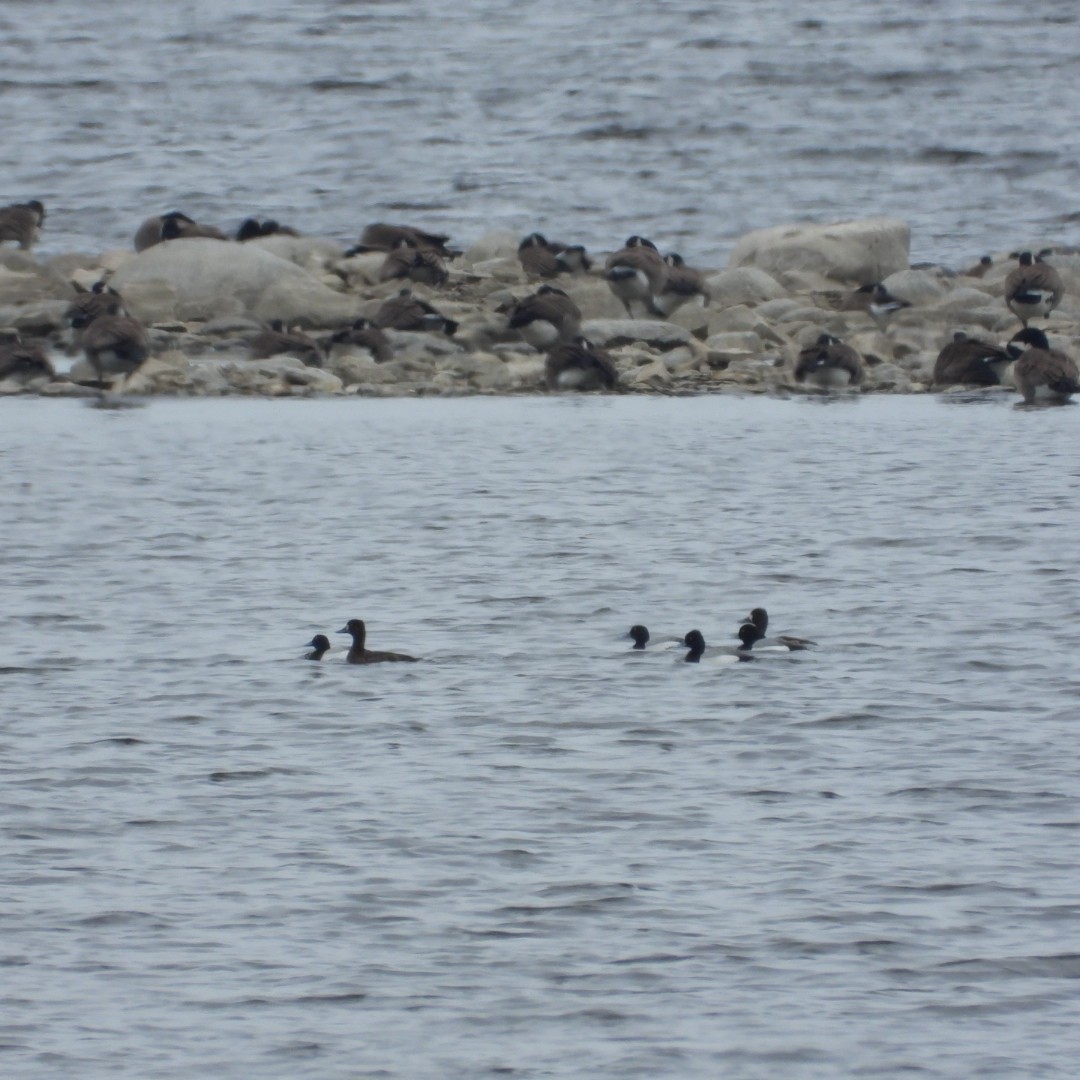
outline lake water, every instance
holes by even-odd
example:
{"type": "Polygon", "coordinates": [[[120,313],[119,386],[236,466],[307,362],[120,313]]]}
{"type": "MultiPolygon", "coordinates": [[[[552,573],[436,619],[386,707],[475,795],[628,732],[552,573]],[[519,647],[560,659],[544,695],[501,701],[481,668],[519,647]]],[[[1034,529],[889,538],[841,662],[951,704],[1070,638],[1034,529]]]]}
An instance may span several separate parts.
{"type": "Polygon", "coordinates": [[[986,251],[1075,241],[1080,165],[1067,87],[1074,77],[1080,8],[1074,0],[1045,0],[1035,7],[1006,0],[821,0],[811,5],[751,0],[717,5],[688,0],[636,6],[609,0],[553,0],[528,6],[469,0],[180,0],[148,10],[142,0],[113,0],[106,8],[77,0],[9,0],[0,11],[0,103],[4,110],[4,164],[0,201],[41,197],[50,209],[42,252],[127,247],[142,217],[176,207],[231,229],[252,212],[351,243],[369,220],[408,220],[447,230],[466,243],[494,226],[547,233],[608,251],[638,231],[704,265],[723,265],[733,240],[749,229],[800,219],[826,220],[886,213],[907,219],[913,227],[913,257],[965,265],[986,251]]]}
{"type": "Polygon", "coordinates": [[[144,409],[98,410],[76,401],[0,401],[0,510],[4,526],[0,659],[2,769],[0,1066],[9,1077],[156,1080],[531,1078],[1058,1078],[1072,1074],[1079,1053],[1080,911],[1078,747],[1077,410],[1017,411],[1008,396],[967,406],[919,396],[830,403],[729,397],[294,401],[155,401],[144,409]],[[757,603],[769,607],[775,629],[816,638],[816,652],[722,668],[627,652],[626,628],[644,621],[658,637],[700,628],[711,643],[730,642],[739,618],[757,603]],[[371,647],[413,651],[423,663],[364,667],[303,661],[303,643],[357,615],[368,620],[371,647]]]}

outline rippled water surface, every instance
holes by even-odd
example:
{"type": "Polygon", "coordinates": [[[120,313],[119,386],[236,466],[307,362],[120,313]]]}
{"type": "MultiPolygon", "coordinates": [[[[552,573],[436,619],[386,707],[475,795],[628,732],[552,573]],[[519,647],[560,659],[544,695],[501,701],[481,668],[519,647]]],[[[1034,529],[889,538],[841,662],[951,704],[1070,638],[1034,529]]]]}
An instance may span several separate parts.
{"type": "Polygon", "coordinates": [[[1072,1075],[1080,1048],[1075,1019],[1080,981],[1076,658],[1078,645],[1076,409],[1024,412],[1003,401],[964,406],[920,397],[839,402],[639,398],[170,403],[123,411],[31,399],[0,402],[0,510],[4,526],[0,655],[2,769],[0,1066],[9,1077],[424,1080],[447,1077],[614,1078],[1055,1077],[1072,1075]],[[626,628],[644,620],[658,637],[697,629],[722,644],[753,604],[768,606],[776,629],[815,637],[816,652],[724,668],[627,653],[626,628]],[[364,667],[303,661],[302,643],[355,615],[368,619],[372,647],[414,651],[423,663],[364,667]]]}
{"type": "Polygon", "coordinates": [[[279,217],[307,231],[353,240],[371,219],[408,219],[447,229],[466,242],[494,225],[550,233],[609,249],[637,230],[713,266],[723,261],[733,238],[750,228],[807,218],[822,220],[888,212],[912,222],[914,257],[964,263],[987,250],[1006,250],[1030,240],[1075,242],[1080,167],[1071,97],[1080,14],[1075,0],[1020,5],[1007,0],[822,0],[813,4],[679,0],[654,5],[556,0],[527,5],[474,0],[179,0],[169,3],[10,0],[0,8],[0,104],[5,119],[0,201],[40,196],[51,209],[43,251],[127,245],[142,217],[175,207],[230,228],[250,213],[279,217]]]}

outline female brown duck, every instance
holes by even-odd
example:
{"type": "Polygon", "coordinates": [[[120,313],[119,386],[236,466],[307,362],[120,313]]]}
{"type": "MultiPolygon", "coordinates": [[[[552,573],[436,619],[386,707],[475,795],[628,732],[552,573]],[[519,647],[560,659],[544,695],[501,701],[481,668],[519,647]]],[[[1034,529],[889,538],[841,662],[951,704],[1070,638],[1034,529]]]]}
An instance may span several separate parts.
{"type": "Polygon", "coordinates": [[[359,619],[352,619],[338,632],[350,634],[352,638],[352,645],[346,657],[347,663],[358,664],[369,664],[383,662],[414,662],[418,659],[406,654],[382,651],[373,651],[365,648],[366,630],[364,621],[359,619]]]}

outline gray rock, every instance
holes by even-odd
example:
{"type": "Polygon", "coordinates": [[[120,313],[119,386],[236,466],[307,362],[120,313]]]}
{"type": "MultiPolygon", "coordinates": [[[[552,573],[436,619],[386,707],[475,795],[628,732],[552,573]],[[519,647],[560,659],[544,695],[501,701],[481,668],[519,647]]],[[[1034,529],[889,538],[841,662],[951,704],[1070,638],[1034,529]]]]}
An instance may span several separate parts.
{"type": "Polygon", "coordinates": [[[658,320],[624,319],[592,319],[583,323],[582,332],[592,343],[607,348],[614,348],[631,343],[645,343],[661,351],[665,351],[683,345],[692,345],[696,340],[688,329],[658,320]]]}
{"type": "Polygon", "coordinates": [[[910,269],[900,271],[887,277],[883,283],[893,295],[916,306],[932,305],[950,290],[951,285],[940,273],[923,269],[910,269]]]}
{"type": "Polygon", "coordinates": [[[722,270],[710,276],[707,280],[713,303],[720,308],[742,305],[755,306],[764,302],[786,297],[788,291],[765,271],[753,266],[747,266],[734,269],[722,270]]]}
{"type": "Polygon", "coordinates": [[[175,311],[172,316],[187,320],[208,320],[225,315],[248,314],[259,320],[279,318],[291,325],[330,327],[346,324],[355,316],[357,302],[330,289],[295,264],[251,244],[233,244],[205,238],[178,239],[148,248],[119,267],[110,283],[127,298],[133,288],[162,282],[175,293],[175,311]]]}
{"type": "Polygon", "coordinates": [[[736,243],[729,260],[731,267],[754,266],[770,273],[791,270],[821,273],[831,279],[859,284],[880,280],[909,267],[910,229],[902,220],[882,217],[825,224],[795,224],[778,226],[749,233],[736,243]]]}

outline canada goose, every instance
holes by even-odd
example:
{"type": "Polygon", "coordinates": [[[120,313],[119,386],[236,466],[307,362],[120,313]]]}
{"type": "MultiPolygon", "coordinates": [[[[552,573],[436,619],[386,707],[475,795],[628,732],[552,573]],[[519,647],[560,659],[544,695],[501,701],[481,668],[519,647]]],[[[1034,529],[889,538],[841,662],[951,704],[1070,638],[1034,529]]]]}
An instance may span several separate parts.
{"type": "Polygon", "coordinates": [[[392,344],[384,332],[370,320],[360,317],[348,328],[335,332],[326,343],[326,351],[329,356],[336,346],[350,347],[364,349],[370,352],[377,363],[383,363],[392,359],[394,354],[392,344]]]}
{"type": "Polygon", "coordinates": [[[44,205],[38,200],[34,199],[25,203],[13,204],[0,208],[0,244],[9,241],[16,242],[21,250],[30,250],[39,236],[45,216],[44,205]]]}
{"type": "Polygon", "coordinates": [[[516,302],[508,314],[508,325],[519,332],[524,340],[537,349],[542,351],[551,347],[559,341],[570,341],[576,336],[580,328],[582,313],[572,299],[563,291],[550,285],[543,285],[537,292],[516,302]]]}
{"type": "Polygon", "coordinates": [[[338,632],[352,635],[352,645],[346,657],[347,662],[353,664],[369,664],[381,662],[416,662],[417,658],[403,653],[373,651],[366,648],[366,627],[364,621],[359,619],[350,619],[345,626],[338,632]]]}
{"type": "Polygon", "coordinates": [[[532,233],[525,237],[518,246],[517,253],[519,261],[528,276],[548,278],[557,276],[564,268],[552,247],[541,233],[532,233]]]}
{"type": "Polygon", "coordinates": [[[1026,404],[1031,404],[1038,400],[1065,401],[1080,389],[1080,375],[1076,364],[1065,353],[1051,348],[1044,331],[1034,328],[1026,328],[1013,336],[1007,348],[1008,353],[1016,358],[1013,370],[1013,379],[1026,404]]]}
{"type": "Polygon", "coordinates": [[[1005,297],[1008,308],[1021,320],[1025,329],[1032,318],[1047,318],[1060,301],[1065,288],[1060,275],[1054,267],[1042,261],[1043,251],[1035,257],[1029,250],[1018,254],[1019,265],[1010,272],[1005,280],[1005,297]]]}
{"type": "Polygon", "coordinates": [[[82,347],[86,357],[97,373],[99,383],[106,382],[105,376],[128,375],[135,371],[149,354],[149,339],[141,323],[129,316],[117,314],[105,314],[95,318],[86,325],[82,332],[82,347]]]}
{"type": "Polygon", "coordinates": [[[950,342],[940,351],[934,366],[933,381],[937,386],[963,384],[985,386],[999,385],[1006,368],[1014,360],[1006,351],[996,346],[969,337],[961,331],[957,331],[950,342]]]}
{"type": "Polygon", "coordinates": [[[432,234],[416,227],[374,223],[365,227],[358,244],[346,251],[346,256],[375,251],[392,251],[403,241],[415,248],[430,249],[447,259],[453,259],[462,253],[448,247],[449,236],[442,234],[432,234]]]}
{"type": "Polygon", "coordinates": [[[870,283],[855,290],[844,299],[839,310],[850,311],[864,311],[873,319],[880,329],[884,330],[890,317],[898,311],[911,305],[908,301],[904,301],[891,294],[883,283],[870,283]]]}
{"type": "Polygon", "coordinates": [[[65,314],[65,319],[72,329],[74,343],[81,348],[82,333],[89,324],[101,316],[126,314],[120,294],[102,281],[97,281],[89,291],[81,290],[72,300],[65,314]]]}
{"type": "Polygon", "coordinates": [[[605,277],[612,292],[623,304],[629,317],[633,317],[632,305],[634,301],[641,303],[648,313],[663,318],[665,314],[657,307],[655,299],[663,290],[669,268],[652,242],[642,237],[635,235],[628,238],[623,248],[609,256],[607,260],[605,277]]]}
{"type": "Polygon", "coordinates": [[[222,231],[214,227],[201,225],[183,213],[176,211],[149,218],[142,223],[136,233],[134,240],[135,251],[140,252],[166,240],[199,237],[227,240],[228,238],[222,231]]]}
{"type": "Polygon", "coordinates": [[[45,377],[51,380],[55,378],[55,371],[42,346],[24,343],[16,336],[15,340],[0,342],[0,380],[11,380],[25,384],[37,378],[45,377]]]}
{"type": "Polygon", "coordinates": [[[980,258],[978,262],[962,272],[962,276],[978,278],[983,278],[994,262],[990,255],[985,255],[980,258]]]}
{"type": "Polygon", "coordinates": [[[451,337],[458,330],[458,323],[444,316],[430,304],[413,295],[410,288],[404,288],[396,295],[389,298],[382,304],[373,321],[381,329],[442,332],[451,337]]]}
{"type": "Polygon", "coordinates": [[[823,389],[837,389],[860,384],[863,378],[863,361],[855,350],[830,334],[820,334],[815,343],[800,351],[794,374],[796,381],[800,383],[809,382],[823,389]]]}
{"type": "Polygon", "coordinates": [[[297,237],[301,234],[291,227],[285,226],[272,219],[266,219],[261,222],[255,218],[246,218],[239,227],[235,239],[239,242],[245,242],[251,239],[274,235],[281,235],[297,237]]]}
{"type": "Polygon", "coordinates": [[[710,297],[704,277],[701,272],[686,265],[682,256],[676,253],[670,253],[663,258],[668,268],[662,289],[654,299],[656,306],[666,317],[670,317],[683,304],[699,296],[707,303],[710,297]]]}
{"type": "Polygon", "coordinates": [[[439,254],[432,248],[418,248],[403,241],[388,253],[380,269],[379,278],[382,282],[401,279],[406,279],[429,286],[441,286],[448,280],[448,272],[439,254]]]}
{"type": "Polygon", "coordinates": [[[618,382],[618,372],[607,353],[579,335],[571,341],[553,346],[544,365],[548,390],[565,389],[589,390],[594,389],[612,389],[618,382]]]}
{"type": "Polygon", "coordinates": [[[281,320],[271,320],[267,327],[254,336],[249,343],[249,355],[252,360],[267,359],[274,356],[285,354],[293,355],[299,359],[307,366],[321,367],[323,355],[320,345],[315,339],[300,331],[287,329],[281,320]]]}

